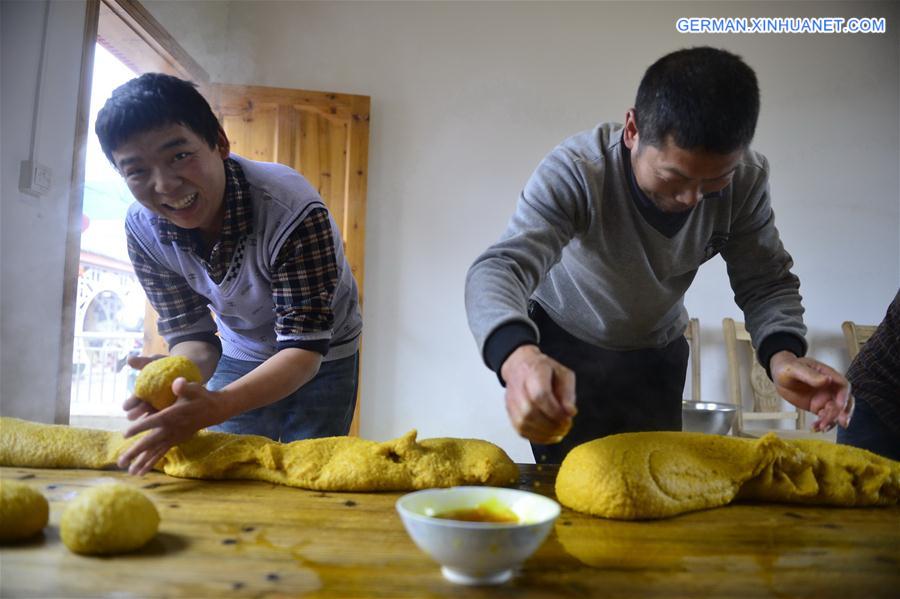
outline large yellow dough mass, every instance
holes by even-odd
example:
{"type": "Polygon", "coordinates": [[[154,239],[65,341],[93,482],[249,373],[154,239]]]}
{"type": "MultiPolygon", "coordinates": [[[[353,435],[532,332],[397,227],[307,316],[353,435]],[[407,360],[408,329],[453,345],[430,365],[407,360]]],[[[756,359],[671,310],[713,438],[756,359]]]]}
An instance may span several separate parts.
{"type": "Polygon", "coordinates": [[[64,544],[75,553],[93,555],[102,555],[124,553],[138,549],[146,544],[157,534],[160,518],[155,506],[143,493],[125,484],[111,483],[91,488],[82,492],[66,506],[61,519],[60,532],[64,544]]]}
{"type": "Polygon", "coordinates": [[[9,480],[0,479],[0,541],[14,541],[28,538],[37,534],[47,525],[49,513],[49,506],[47,500],[40,492],[26,484],[9,480]]]}
{"type": "MultiPolygon", "coordinates": [[[[518,469],[502,449],[486,441],[473,439],[436,438],[417,441],[415,430],[393,440],[379,443],[354,437],[338,437],[304,440],[283,444],[262,437],[201,431],[187,441],[169,451],[156,467],[170,476],[207,479],[256,479],[289,486],[328,491],[400,491],[471,484],[505,486],[513,484],[518,480],[518,469]]],[[[114,468],[118,457],[135,439],[124,440],[120,434],[58,425],[45,425],[9,418],[0,418],[0,465],[43,468],[114,468]]]]}
{"type": "Polygon", "coordinates": [[[573,449],[562,462],[556,484],[557,497],[562,504],[577,511],[608,518],[627,519],[663,518],[686,512],[725,505],[736,499],[842,506],[894,505],[900,501],[900,463],[854,447],[815,440],[784,441],[771,433],[757,440],[696,433],[667,432],[619,434],[586,443],[573,449]]]}

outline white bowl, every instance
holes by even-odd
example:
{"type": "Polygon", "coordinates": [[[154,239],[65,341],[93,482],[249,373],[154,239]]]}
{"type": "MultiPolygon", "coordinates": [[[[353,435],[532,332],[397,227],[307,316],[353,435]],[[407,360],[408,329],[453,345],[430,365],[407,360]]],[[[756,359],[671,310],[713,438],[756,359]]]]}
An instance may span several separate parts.
{"type": "Polygon", "coordinates": [[[514,569],[531,556],[544,541],[560,513],[560,506],[556,501],[531,492],[497,487],[453,487],[442,489],[430,489],[405,495],[397,501],[396,508],[407,531],[417,546],[442,566],[442,573],[449,581],[460,584],[500,584],[510,579],[514,569]],[[474,522],[436,518],[436,514],[456,510],[473,509],[485,504],[505,506],[519,518],[517,523],[474,522]]]}

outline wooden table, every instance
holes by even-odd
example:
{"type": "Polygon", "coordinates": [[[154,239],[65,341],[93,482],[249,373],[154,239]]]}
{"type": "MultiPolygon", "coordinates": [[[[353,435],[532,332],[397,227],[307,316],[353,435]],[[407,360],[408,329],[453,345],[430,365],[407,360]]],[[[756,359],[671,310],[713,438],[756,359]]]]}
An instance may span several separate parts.
{"type": "MultiPolygon", "coordinates": [[[[0,595],[36,597],[102,596],[171,597],[523,597],[655,596],[900,597],[900,508],[836,509],[781,505],[736,505],[659,521],[625,522],[593,518],[564,509],[549,538],[512,581],[498,587],[461,587],[443,580],[436,565],[410,541],[393,507],[400,494],[321,493],[249,481],[204,481],[176,479],[155,472],[139,480],[120,472],[1,468],[3,478],[24,479],[42,490],[51,502],[51,523],[39,539],[0,549],[0,595]],[[109,558],[85,557],[71,554],[60,541],[58,525],[64,503],[85,487],[120,479],[139,485],[156,503],[162,518],[159,536],[140,552],[109,558]]],[[[519,487],[552,496],[557,467],[522,465],[519,487]]]]}

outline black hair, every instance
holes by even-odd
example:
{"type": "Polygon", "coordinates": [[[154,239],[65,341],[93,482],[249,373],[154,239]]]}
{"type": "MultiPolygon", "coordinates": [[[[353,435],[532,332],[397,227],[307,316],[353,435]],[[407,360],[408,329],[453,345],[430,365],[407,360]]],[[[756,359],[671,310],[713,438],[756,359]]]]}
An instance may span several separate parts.
{"type": "Polygon", "coordinates": [[[670,135],[678,147],[688,150],[702,149],[713,153],[724,154],[749,146],[754,134],[760,107],[758,83],[754,71],[738,56],[724,50],[708,47],[697,47],[673,52],[661,58],[648,68],[640,83],[635,102],[636,123],[641,142],[660,148],[670,135]]]}
{"type": "Polygon", "coordinates": [[[129,81],[115,89],[98,114],[95,129],[103,151],[111,163],[115,164],[111,153],[134,135],[174,124],[184,125],[213,147],[218,143],[219,123],[205,98],[198,92],[194,83],[161,73],[146,73],[129,81]]]}

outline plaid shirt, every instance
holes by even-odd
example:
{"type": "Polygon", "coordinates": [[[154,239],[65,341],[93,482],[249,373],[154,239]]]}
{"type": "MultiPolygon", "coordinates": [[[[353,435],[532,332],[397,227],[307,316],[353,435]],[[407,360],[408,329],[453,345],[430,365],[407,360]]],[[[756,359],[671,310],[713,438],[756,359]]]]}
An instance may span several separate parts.
{"type": "Polygon", "coordinates": [[[850,365],[847,376],[851,383],[853,395],[869,404],[882,420],[895,434],[900,435],[900,291],[898,291],[884,319],[850,365]]]}
{"type": "MultiPolygon", "coordinates": [[[[292,337],[314,332],[331,331],[334,319],[331,303],[338,280],[338,272],[329,213],[325,208],[315,208],[307,215],[290,234],[273,262],[271,277],[275,315],[275,330],[278,335],[292,337]]],[[[207,254],[198,231],[181,229],[160,215],[157,221],[157,232],[161,244],[172,244],[191,252],[200,260],[213,282],[220,285],[236,277],[239,272],[247,236],[253,232],[253,213],[249,186],[239,165],[231,158],[225,161],[226,172],[225,210],[220,237],[207,254]]],[[[127,237],[129,254],[136,274],[151,304],[159,314],[158,327],[160,334],[168,334],[188,326],[209,315],[208,299],[197,293],[180,274],[166,269],[146,255],[129,233],[127,237]]],[[[296,347],[326,353],[328,340],[279,342],[279,348],[296,347]]],[[[200,339],[219,344],[212,331],[208,335],[175,337],[171,345],[190,339],[200,339]]]]}

